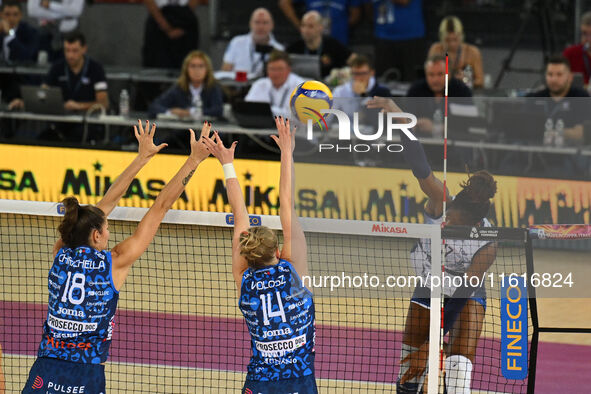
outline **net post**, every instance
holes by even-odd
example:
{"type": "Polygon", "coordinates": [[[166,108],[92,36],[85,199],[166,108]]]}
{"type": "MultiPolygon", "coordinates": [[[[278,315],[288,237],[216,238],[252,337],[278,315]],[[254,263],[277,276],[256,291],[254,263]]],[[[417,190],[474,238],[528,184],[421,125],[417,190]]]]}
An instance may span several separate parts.
{"type": "MultiPolygon", "coordinates": [[[[532,337],[531,341],[528,368],[527,394],[535,394],[535,387],[537,356],[539,337],[539,325],[537,307],[536,291],[534,286],[527,286],[527,290],[529,299],[529,305],[533,329],[532,337]]],[[[528,230],[526,230],[525,244],[526,252],[526,267],[528,279],[528,283],[531,283],[531,275],[535,272],[534,268],[533,253],[532,239],[528,230]]]]}
{"type": "MultiPolygon", "coordinates": [[[[439,391],[439,373],[440,349],[442,338],[440,337],[441,325],[441,318],[440,309],[442,293],[441,286],[435,287],[431,286],[430,303],[429,351],[428,366],[428,383],[427,394],[437,394],[439,391]]],[[[432,255],[431,273],[432,277],[441,277],[441,252],[442,236],[440,227],[432,227],[431,236],[431,257],[432,255]]]]}

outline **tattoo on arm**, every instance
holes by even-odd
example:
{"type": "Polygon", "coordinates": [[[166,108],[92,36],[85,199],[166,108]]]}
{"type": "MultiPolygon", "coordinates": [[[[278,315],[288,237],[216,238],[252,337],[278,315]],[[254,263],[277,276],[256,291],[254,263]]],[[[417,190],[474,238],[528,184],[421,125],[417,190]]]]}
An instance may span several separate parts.
{"type": "Polygon", "coordinates": [[[182,181],[183,186],[186,186],[189,181],[194,173],[195,171],[196,170],[192,170],[182,181]]]}

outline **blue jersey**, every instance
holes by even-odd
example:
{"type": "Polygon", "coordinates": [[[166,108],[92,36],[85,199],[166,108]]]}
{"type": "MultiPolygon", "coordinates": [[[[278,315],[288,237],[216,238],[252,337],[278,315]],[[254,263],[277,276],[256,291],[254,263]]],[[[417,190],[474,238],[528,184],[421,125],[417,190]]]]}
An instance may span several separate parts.
{"type": "Polygon", "coordinates": [[[423,19],[422,6],[422,0],[412,0],[406,5],[398,5],[389,0],[371,0],[374,6],[374,16],[375,36],[380,39],[397,41],[421,38],[425,36],[425,27],[423,19]]]}
{"type": "Polygon", "coordinates": [[[38,350],[38,356],[53,358],[74,362],[98,364],[106,361],[111,340],[115,312],[119,295],[113,284],[111,254],[107,251],[98,251],[89,247],[79,247],[75,249],[65,248],[60,249],[49,272],[48,279],[49,296],[47,320],[44,324],[43,337],[38,350]]]}
{"type": "Polygon", "coordinates": [[[303,377],[314,374],[315,313],[312,293],[304,287],[297,273],[289,261],[280,260],[278,264],[257,270],[247,269],[243,275],[239,303],[239,307],[245,318],[251,336],[252,354],[247,373],[247,380],[266,381],[273,381],[303,377]]]}
{"type": "Polygon", "coordinates": [[[362,0],[297,0],[293,2],[305,2],[306,11],[318,11],[322,17],[322,22],[324,26],[324,33],[331,36],[339,41],[344,45],[348,45],[349,37],[349,11],[350,7],[360,7],[362,0]]]}

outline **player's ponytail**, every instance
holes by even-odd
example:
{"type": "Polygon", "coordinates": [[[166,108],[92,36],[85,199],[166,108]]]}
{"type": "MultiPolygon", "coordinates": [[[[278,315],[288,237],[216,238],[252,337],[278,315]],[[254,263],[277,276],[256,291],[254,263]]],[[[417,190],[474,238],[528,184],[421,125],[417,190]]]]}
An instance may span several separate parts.
{"type": "Polygon", "coordinates": [[[62,240],[67,247],[74,248],[84,245],[88,245],[90,236],[93,228],[102,233],[102,227],[105,221],[105,216],[102,210],[94,206],[80,206],[76,197],[67,197],[62,202],[65,209],[65,215],[58,229],[62,240]]]}
{"type": "Polygon", "coordinates": [[[489,172],[482,170],[470,176],[467,181],[461,182],[462,191],[456,197],[450,205],[450,209],[456,209],[460,210],[467,216],[467,220],[472,224],[476,224],[485,217],[486,217],[490,209],[491,204],[490,199],[493,198],[497,190],[497,183],[489,172]]]}
{"type": "Polygon", "coordinates": [[[267,227],[263,226],[252,227],[245,231],[240,236],[240,253],[247,261],[250,268],[257,269],[264,268],[273,258],[278,248],[278,239],[276,233],[267,227]]]}

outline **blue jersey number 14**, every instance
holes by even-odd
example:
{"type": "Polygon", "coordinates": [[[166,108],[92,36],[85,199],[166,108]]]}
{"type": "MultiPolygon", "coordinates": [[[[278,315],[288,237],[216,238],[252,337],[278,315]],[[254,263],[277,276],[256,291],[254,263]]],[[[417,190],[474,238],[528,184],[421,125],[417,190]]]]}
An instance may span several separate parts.
{"type": "Polygon", "coordinates": [[[283,322],[286,323],[286,318],[285,313],[280,294],[277,290],[275,293],[276,294],[279,310],[275,311],[271,310],[273,309],[271,299],[272,298],[271,293],[267,293],[265,299],[265,294],[261,294],[260,297],[262,304],[264,325],[270,325],[269,319],[275,317],[280,316],[283,322]]]}

